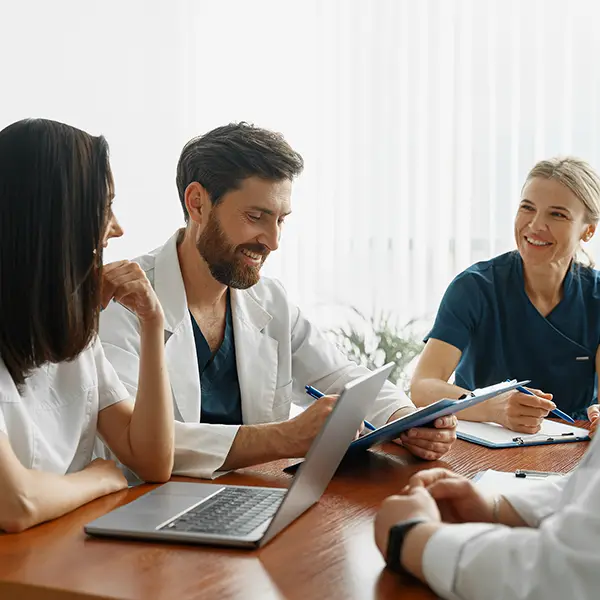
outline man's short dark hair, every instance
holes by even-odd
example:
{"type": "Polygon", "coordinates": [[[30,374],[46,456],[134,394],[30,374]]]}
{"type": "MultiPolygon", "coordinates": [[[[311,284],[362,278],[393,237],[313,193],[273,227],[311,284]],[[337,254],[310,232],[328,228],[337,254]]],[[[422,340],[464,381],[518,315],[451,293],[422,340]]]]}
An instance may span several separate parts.
{"type": "Polygon", "coordinates": [[[112,180],[108,159],[108,145],[103,137],[94,137],[82,131],[58,122],[37,119],[17,122],[0,131],[0,355],[15,384],[20,388],[31,370],[49,362],[54,363],[75,359],[88,345],[97,333],[99,311],[102,256],[102,239],[107,220],[109,196],[112,180]]]}
{"type": "Polygon", "coordinates": [[[304,165],[301,155],[292,149],[281,134],[256,127],[245,122],[239,122],[219,127],[188,142],[183,149],[178,163],[176,180],[180,199],[187,223],[189,217],[185,204],[185,191],[192,182],[198,182],[206,189],[214,206],[229,192],[238,189],[245,179],[253,176],[275,182],[292,179],[301,173],[304,165]]]}

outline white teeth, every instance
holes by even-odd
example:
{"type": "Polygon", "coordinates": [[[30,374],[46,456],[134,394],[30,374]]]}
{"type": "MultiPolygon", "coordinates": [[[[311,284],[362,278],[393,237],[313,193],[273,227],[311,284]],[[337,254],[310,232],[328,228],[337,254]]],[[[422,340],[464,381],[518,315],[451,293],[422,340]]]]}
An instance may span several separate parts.
{"type": "Polygon", "coordinates": [[[254,260],[259,260],[263,257],[261,255],[250,251],[245,249],[242,249],[241,252],[243,253],[254,260]]]}
{"type": "Polygon", "coordinates": [[[550,242],[546,242],[539,240],[535,240],[526,236],[525,237],[525,238],[528,242],[529,243],[536,246],[544,246],[551,245],[551,243],[550,242]]]}

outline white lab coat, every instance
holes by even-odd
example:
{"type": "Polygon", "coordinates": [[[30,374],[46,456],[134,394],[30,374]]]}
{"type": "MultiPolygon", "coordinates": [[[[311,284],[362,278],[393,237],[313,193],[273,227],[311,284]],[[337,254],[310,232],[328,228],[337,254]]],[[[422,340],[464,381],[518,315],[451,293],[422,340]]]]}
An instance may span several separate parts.
{"type": "Polygon", "coordinates": [[[571,598],[578,600],[597,600],[600,596],[600,436],[597,435],[577,469],[558,482],[543,482],[522,491],[513,491],[503,495],[531,528],[511,528],[499,525],[468,523],[442,528],[429,539],[423,555],[423,570],[427,582],[440,597],[455,600],[549,600],[571,598]]]}
{"type": "MultiPolygon", "coordinates": [[[[281,284],[263,276],[258,284],[247,290],[231,290],[234,339],[244,425],[288,420],[292,402],[301,406],[308,406],[313,400],[304,393],[304,385],[311,384],[326,393],[339,393],[346,383],[366,373],[366,369],[351,362],[289,301],[281,284]]],[[[200,423],[201,405],[201,391],[193,330],[177,254],[177,232],[163,247],[137,259],[155,289],[165,314],[165,347],[168,370],[175,404],[176,428],[175,474],[206,478],[213,477],[226,459],[239,426],[200,423]]],[[[100,335],[106,355],[134,398],[137,387],[140,346],[138,318],[114,301],[101,315],[100,335]]],[[[398,409],[413,405],[405,394],[388,381],[382,390],[368,419],[376,426],[382,425],[398,409]]]]}

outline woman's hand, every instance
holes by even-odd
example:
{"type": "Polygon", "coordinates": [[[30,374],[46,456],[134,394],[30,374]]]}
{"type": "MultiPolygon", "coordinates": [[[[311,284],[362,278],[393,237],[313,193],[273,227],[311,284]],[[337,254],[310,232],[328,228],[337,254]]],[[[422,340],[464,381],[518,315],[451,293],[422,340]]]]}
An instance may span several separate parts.
{"type": "Polygon", "coordinates": [[[528,434],[535,434],[540,430],[543,420],[556,406],[552,399],[552,394],[548,394],[536,389],[527,388],[533,395],[526,394],[515,389],[500,395],[488,401],[488,406],[492,416],[492,420],[511,430],[528,434]]]}
{"type": "Polygon", "coordinates": [[[103,494],[109,494],[128,488],[128,483],[124,475],[113,460],[109,460],[98,458],[89,463],[83,470],[87,473],[93,474],[94,476],[103,487],[103,494]]]}
{"type": "Polygon", "coordinates": [[[151,323],[155,322],[162,323],[164,319],[162,308],[154,290],[144,272],[138,264],[130,261],[117,261],[103,266],[102,273],[103,277],[101,297],[102,307],[105,308],[112,298],[137,316],[141,323],[151,323]]]}

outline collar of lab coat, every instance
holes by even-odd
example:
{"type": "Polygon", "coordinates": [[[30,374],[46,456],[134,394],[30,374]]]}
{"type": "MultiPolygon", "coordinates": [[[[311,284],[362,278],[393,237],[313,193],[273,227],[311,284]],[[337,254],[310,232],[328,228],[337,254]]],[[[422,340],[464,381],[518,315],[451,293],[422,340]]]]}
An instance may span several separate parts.
{"type": "MultiPolygon", "coordinates": [[[[177,231],[158,252],[155,259],[154,285],[157,295],[161,302],[165,318],[165,330],[171,335],[188,316],[188,310],[187,299],[179,262],[177,250],[177,241],[182,231],[177,231]]],[[[261,305],[256,297],[252,292],[252,288],[245,290],[231,289],[232,309],[233,317],[240,320],[248,326],[258,331],[262,331],[271,320],[271,316],[261,305]]]]}
{"type": "MultiPolygon", "coordinates": [[[[178,259],[177,244],[180,232],[176,232],[155,255],[154,270],[154,286],[165,316],[165,331],[166,355],[175,400],[184,422],[198,422],[200,418],[200,403],[197,399],[201,394],[194,340],[184,284],[178,259]]],[[[277,378],[277,342],[263,331],[272,319],[271,314],[264,309],[253,290],[250,288],[246,290],[231,289],[232,313],[238,375],[242,404],[242,411],[245,423],[269,422],[272,418],[272,407],[277,378]]]]}

